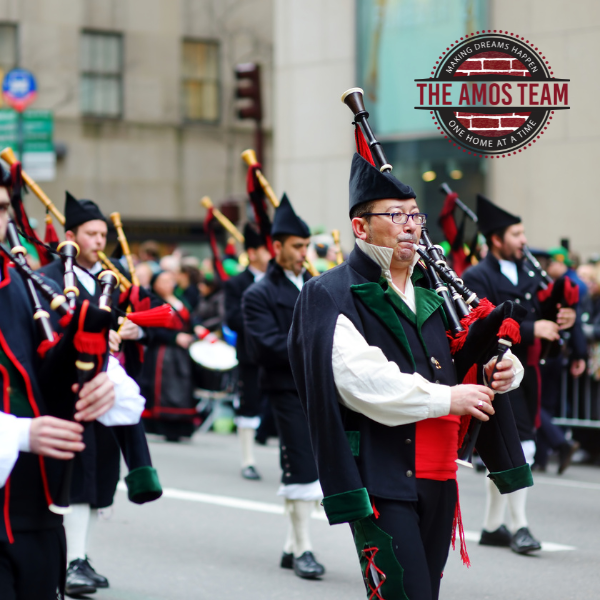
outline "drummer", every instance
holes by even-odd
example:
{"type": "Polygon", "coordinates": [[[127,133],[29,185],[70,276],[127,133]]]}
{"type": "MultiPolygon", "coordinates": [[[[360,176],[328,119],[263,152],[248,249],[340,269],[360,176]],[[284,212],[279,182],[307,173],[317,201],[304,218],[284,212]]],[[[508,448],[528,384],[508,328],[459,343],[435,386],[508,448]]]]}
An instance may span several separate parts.
{"type": "Polygon", "coordinates": [[[197,416],[193,394],[191,359],[188,350],[195,338],[192,333],[189,310],[174,294],[177,279],[172,271],[159,271],[151,278],[151,288],[154,293],[172,306],[179,326],[175,329],[155,329],[155,333],[146,351],[140,383],[142,393],[147,400],[144,423],[147,431],[164,435],[168,441],[179,441],[181,437],[190,437],[194,430],[194,420],[197,416]]]}

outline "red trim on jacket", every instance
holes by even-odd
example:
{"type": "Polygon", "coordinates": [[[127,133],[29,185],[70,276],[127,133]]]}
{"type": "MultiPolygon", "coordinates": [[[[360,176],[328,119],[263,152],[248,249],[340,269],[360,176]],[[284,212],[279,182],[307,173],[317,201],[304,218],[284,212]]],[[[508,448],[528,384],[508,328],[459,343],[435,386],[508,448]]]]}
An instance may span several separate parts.
{"type": "MultiPolygon", "coordinates": [[[[34,397],[30,379],[28,373],[18,361],[9,347],[1,331],[0,332],[0,345],[9,359],[22,376],[26,386],[27,394],[30,405],[36,418],[41,416],[40,412],[34,397]]],[[[43,456],[39,455],[39,457],[42,480],[45,496],[49,507],[53,503],[49,488],[43,456]]]]}
{"type": "MultiPolygon", "coordinates": [[[[3,513],[5,526],[9,543],[14,543],[14,539],[10,522],[9,501],[10,503],[10,475],[5,484],[4,501],[3,513]]],[[[0,364],[0,373],[2,374],[3,382],[3,410],[6,414],[10,414],[9,378],[8,372],[4,366],[0,364]]]]}

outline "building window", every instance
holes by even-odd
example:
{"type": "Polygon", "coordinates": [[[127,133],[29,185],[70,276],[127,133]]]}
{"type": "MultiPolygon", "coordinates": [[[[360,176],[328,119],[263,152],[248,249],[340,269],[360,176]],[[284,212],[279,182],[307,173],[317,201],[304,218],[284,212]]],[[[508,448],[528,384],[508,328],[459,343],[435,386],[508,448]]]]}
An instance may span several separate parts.
{"type": "MultiPolygon", "coordinates": [[[[6,73],[17,66],[17,26],[12,24],[0,23],[0,82],[2,82],[6,73]]],[[[4,105],[0,93],[0,106],[4,105]]]]}
{"type": "Polygon", "coordinates": [[[122,50],[123,42],[121,34],[93,32],[83,32],[81,40],[80,71],[80,99],[82,113],[87,116],[110,118],[119,118],[122,114],[122,93],[123,69],[122,50]]]}
{"type": "Polygon", "coordinates": [[[185,120],[216,122],[219,118],[219,76],[218,43],[214,42],[184,40],[182,47],[182,73],[181,92],[182,114],[185,120]]]}

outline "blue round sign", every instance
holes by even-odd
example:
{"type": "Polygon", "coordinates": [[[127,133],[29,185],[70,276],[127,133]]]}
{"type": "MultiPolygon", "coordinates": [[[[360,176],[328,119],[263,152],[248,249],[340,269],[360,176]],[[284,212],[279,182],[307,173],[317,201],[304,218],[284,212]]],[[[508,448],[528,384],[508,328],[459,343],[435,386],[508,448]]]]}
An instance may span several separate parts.
{"type": "Polygon", "coordinates": [[[37,87],[35,79],[32,73],[24,69],[13,69],[5,75],[2,88],[3,96],[5,102],[19,112],[21,112],[34,101],[37,94],[37,87]]]}

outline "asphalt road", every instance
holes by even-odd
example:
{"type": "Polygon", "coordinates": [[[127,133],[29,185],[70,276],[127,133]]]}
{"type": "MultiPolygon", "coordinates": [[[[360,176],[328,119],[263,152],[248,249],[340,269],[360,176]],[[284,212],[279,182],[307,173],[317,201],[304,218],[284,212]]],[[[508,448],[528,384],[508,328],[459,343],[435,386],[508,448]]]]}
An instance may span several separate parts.
{"type": "MultiPolygon", "coordinates": [[[[143,506],[131,505],[123,491],[118,491],[114,507],[101,519],[90,542],[89,553],[96,570],[109,578],[111,587],[93,595],[99,600],[254,600],[318,598],[322,600],[357,600],[365,598],[357,560],[347,525],[330,527],[321,515],[311,521],[315,554],[328,570],[321,581],[304,581],[277,566],[286,530],[281,501],[276,495],[280,477],[277,446],[258,447],[256,452],[262,482],[244,481],[239,474],[237,437],[212,434],[196,435],[191,442],[175,444],[152,438],[151,451],[166,494],[160,500],[143,506]]],[[[461,506],[472,566],[468,569],[461,564],[458,549],[451,552],[442,583],[441,599],[448,600],[533,600],[600,599],[600,468],[573,466],[561,477],[552,474],[536,477],[536,484],[531,490],[527,509],[532,533],[544,542],[546,550],[525,558],[505,549],[479,547],[477,543],[485,499],[483,475],[464,468],[459,469],[461,506]]]]}

